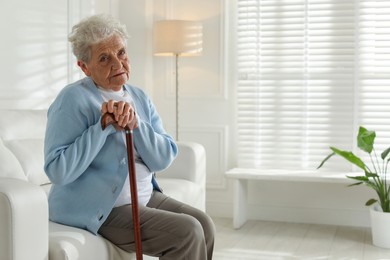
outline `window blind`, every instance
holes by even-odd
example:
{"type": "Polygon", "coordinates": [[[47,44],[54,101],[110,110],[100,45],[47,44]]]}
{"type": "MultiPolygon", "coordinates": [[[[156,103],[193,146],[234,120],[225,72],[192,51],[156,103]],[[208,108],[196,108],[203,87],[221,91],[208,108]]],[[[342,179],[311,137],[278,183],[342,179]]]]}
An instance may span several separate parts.
{"type": "MultiPolygon", "coordinates": [[[[376,131],[379,151],[390,145],[390,81],[390,1],[318,0],[237,0],[237,62],[238,76],[237,89],[238,167],[258,168],[315,169],[326,155],[330,153],[329,146],[333,146],[360,154],[356,149],[356,135],[359,125],[376,131]]],[[[327,169],[352,170],[349,164],[340,159],[334,158],[327,165],[327,169]]]]}

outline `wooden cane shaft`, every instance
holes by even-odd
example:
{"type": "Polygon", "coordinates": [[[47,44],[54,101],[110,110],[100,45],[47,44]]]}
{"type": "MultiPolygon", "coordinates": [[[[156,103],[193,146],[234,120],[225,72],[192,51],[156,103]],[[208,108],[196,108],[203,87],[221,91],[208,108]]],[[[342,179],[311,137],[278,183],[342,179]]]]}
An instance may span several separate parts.
{"type": "Polygon", "coordinates": [[[130,187],[132,206],[133,225],[134,229],[134,235],[136,250],[136,260],[143,260],[142,252],[142,248],[141,235],[140,226],[139,213],[138,204],[137,183],[136,179],[135,160],[134,154],[133,135],[133,130],[126,130],[126,140],[128,160],[129,173],[130,187]]]}

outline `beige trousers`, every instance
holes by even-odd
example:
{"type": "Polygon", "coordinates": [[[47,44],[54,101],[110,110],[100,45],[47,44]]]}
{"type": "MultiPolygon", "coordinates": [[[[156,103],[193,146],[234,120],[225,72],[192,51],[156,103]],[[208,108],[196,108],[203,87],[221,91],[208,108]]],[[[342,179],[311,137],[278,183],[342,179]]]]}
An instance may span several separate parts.
{"type": "MultiPolygon", "coordinates": [[[[202,211],[173,199],[155,190],[147,206],[139,206],[143,255],[144,254],[158,257],[162,260],[211,260],[214,246],[215,227],[213,222],[209,216],[202,211]]],[[[131,252],[135,251],[131,205],[126,205],[120,207],[114,208],[99,230],[98,233],[119,247],[126,251],[131,252]]]]}

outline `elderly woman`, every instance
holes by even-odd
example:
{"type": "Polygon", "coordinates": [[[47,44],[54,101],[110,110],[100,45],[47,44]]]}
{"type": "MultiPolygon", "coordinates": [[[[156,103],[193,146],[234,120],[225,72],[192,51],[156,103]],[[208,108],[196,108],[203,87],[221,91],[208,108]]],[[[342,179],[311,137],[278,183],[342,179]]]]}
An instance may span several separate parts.
{"type": "Polygon", "coordinates": [[[45,170],[53,185],[49,195],[49,213],[52,221],[88,230],[94,234],[98,233],[122,249],[131,252],[135,250],[132,226],[131,202],[126,161],[127,151],[123,132],[118,129],[134,123],[134,142],[136,153],[136,168],[143,253],[165,259],[192,259],[203,260],[212,258],[214,239],[214,226],[212,220],[203,212],[166,196],[160,190],[152,174],[169,166],[177,154],[177,147],[173,139],[165,131],[160,118],[153,104],[141,89],[126,84],[130,76],[130,69],[126,46],[127,33],[124,26],[110,16],[104,15],[97,15],[88,18],[74,26],[69,38],[78,65],[84,73],[86,77],[65,87],[49,108],[47,130],[45,140],[45,170]],[[110,125],[103,131],[101,125],[102,116],[107,113],[114,113],[117,126],[110,125]]]}

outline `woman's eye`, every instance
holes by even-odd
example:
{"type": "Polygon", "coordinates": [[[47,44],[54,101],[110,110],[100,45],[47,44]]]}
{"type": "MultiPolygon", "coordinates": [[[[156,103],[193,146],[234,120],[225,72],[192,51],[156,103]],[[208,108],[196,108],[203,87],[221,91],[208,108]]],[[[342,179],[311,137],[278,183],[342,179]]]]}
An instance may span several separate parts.
{"type": "Polygon", "coordinates": [[[105,56],[100,57],[100,61],[99,59],[100,62],[105,62],[109,59],[105,56]]]}

